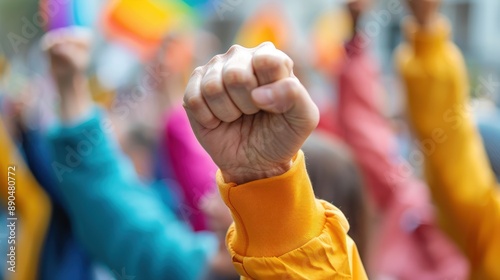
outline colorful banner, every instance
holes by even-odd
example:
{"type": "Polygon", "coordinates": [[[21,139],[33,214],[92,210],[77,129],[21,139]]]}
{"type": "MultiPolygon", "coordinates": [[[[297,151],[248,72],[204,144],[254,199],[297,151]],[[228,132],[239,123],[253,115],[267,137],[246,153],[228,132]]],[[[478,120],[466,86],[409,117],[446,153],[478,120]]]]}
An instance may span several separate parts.
{"type": "Polygon", "coordinates": [[[154,0],[114,0],[109,3],[104,12],[102,20],[102,25],[105,35],[110,39],[124,44],[135,51],[139,53],[140,57],[146,60],[151,57],[158,48],[166,35],[170,32],[187,27],[185,26],[190,22],[191,10],[185,3],[178,1],[154,0]]]}
{"type": "Polygon", "coordinates": [[[100,0],[40,0],[40,4],[39,13],[43,16],[45,23],[45,30],[47,31],[72,26],[79,26],[90,27],[94,26],[102,5],[100,0]]]}

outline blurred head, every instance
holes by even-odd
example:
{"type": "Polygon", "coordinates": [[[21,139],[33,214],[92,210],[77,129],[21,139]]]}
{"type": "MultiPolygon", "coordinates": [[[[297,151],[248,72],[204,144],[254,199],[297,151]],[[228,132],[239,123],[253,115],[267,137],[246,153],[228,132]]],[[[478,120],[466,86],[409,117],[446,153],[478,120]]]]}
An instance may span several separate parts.
{"type": "Polygon", "coordinates": [[[355,163],[347,148],[339,141],[325,135],[313,133],[308,139],[302,148],[306,158],[306,163],[307,169],[316,197],[330,202],[341,210],[347,218],[350,225],[350,229],[349,234],[356,244],[362,257],[366,251],[366,246],[368,233],[366,204],[363,194],[363,183],[359,172],[355,163]]]}

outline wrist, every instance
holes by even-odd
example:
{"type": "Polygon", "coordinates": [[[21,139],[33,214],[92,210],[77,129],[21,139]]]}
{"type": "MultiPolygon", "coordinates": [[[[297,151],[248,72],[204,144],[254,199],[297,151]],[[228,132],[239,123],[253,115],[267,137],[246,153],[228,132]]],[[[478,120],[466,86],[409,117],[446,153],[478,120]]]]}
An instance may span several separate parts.
{"type": "Polygon", "coordinates": [[[439,18],[439,16],[438,14],[434,14],[434,15],[427,17],[423,19],[416,18],[416,21],[419,27],[419,29],[425,32],[429,32],[429,33],[434,31],[436,27],[436,24],[439,18]]]}
{"type": "Polygon", "coordinates": [[[60,117],[62,122],[71,122],[84,116],[89,112],[92,106],[92,101],[86,77],[83,75],[78,75],[71,77],[62,82],[56,81],[56,86],[58,90],[60,98],[60,117]]]}
{"type": "Polygon", "coordinates": [[[292,164],[291,159],[288,163],[276,164],[270,167],[261,167],[257,168],[249,167],[241,167],[230,170],[225,170],[221,169],[221,173],[225,182],[231,182],[239,185],[258,180],[268,178],[275,177],[283,174],[290,170],[292,164]]]}

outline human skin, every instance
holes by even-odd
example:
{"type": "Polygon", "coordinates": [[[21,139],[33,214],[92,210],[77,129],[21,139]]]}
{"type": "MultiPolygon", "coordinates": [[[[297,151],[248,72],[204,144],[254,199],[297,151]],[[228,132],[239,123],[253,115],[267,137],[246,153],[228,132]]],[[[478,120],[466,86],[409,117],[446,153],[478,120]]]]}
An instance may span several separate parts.
{"type": "Polygon", "coordinates": [[[184,98],[184,105],[194,132],[199,141],[220,169],[225,181],[239,184],[280,175],[289,170],[292,159],[319,121],[319,112],[306,90],[292,73],[293,62],[287,55],[276,49],[272,43],[264,43],[255,48],[249,49],[234,45],[225,54],[216,56],[205,65],[195,69],[189,81],[184,98]]]}

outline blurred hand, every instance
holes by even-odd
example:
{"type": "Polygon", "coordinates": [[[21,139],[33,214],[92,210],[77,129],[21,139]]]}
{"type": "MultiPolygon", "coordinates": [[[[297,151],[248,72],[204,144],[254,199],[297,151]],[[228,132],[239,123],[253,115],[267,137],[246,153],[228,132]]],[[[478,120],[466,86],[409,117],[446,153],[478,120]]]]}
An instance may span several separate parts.
{"type": "Polygon", "coordinates": [[[348,0],[347,3],[347,7],[350,13],[353,23],[353,28],[355,29],[362,14],[368,10],[373,0],[348,0]]]}
{"type": "Polygon", "coordinates": [[[85,30],[77,28],[62,28],[50,32],[46,34],[42,41],[42,47],[48,55],[50,62],[51,72],[58,91],[61,98],[61,117],[63,121],[70,121],[79,117],[88,111],[91,103],[91,99],[85,74],[90,60],[90,48],[91,40],[90,33],[85,30]]]}
{"type": "Polygon", "coordinates": [[[89,64],[90,58],[90,35],[85,31],[74,28],[64,28],[51,31],[44,36],[42,46],[49,56],[52,74],[56,82],[63,82],[75,76],[84,74],[89,64]]]}
{"type": "Polygon", "coordinates": [[[204,66],[196,68],[189,82],[184,97],[184,105],[194,131],[201,144],[219,167],[226,182],[233,182],[238,184],[279,175],[290,169],[292,159],[319,121],[318,110],[305,89],[292,73],[293,61],[270,43],[265,43],[253,49],[249,49],[234,45],[225,54],[216,56],[204,66]]]}
{"type": "Polygon", "coordinates": [[[441,0],[407,0],[411,11],[413,14],[416,20],[423,28],[427,28],[431,27],[438,16],[438,12],[441,0]]]}

